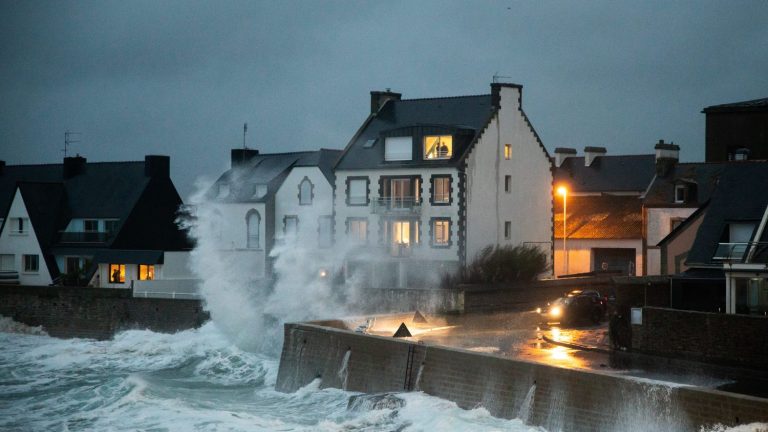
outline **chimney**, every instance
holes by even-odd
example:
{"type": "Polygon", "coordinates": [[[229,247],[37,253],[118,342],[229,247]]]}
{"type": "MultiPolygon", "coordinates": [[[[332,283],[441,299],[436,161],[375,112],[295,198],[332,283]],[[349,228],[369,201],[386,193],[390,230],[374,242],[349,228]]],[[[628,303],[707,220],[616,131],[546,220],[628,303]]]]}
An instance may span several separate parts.
{"type": "Polygon", "coordinates": [[[162,155],[145,155],[145,176],[155,178],[169,178],[170,174],[170,157],[162,155]]]}
{"type": "Polygon", "coordinates": [[[511,83],[493,82],[491,85],[491,103],[493,107],[497,108],[501,108],[501,89],[506,87],[507,88],[517,89],[519,102],[521,105],[522,89],[522,85],[518,84],[511,83]]]}
{"type": "Polygon", "coordinates": [[[371,99],[371,114],[377,113],[386,102],[390,100],[400,101],[402,94],[393,92],[388,88],[384,91],[370,91],[371,99]]]}
{"type": "Polygon", "coordinates": [[[253,149],[244,148],[242,149],[231,149],[231,168],[239,167],[245,164],[255,157],[259,154],[259,150],[253,149]]]}
{"type": "Polygon", "coordinates": [[[655,150],[656,174],[662,177],[666,176],[679,160],[679,146],[672,143],[666,143],[661,138],[654,148],[655,150]]]}
{"type": "Polygon", "coordinates": [[[4,170],[6,165],[6,162],[4,160],[0,160],[0,175],[2,175],[4,174],[4,170]]]}
{"type": "Polygon", "coordinates": [[[82,157],[79,154],[74,157],[65,157],[63,164],[63,177],[65,180],[76,176],[84,173],[86,169],[86,165],[87,161],[86,158],[82,157]]]}
{"type": "Polygon", "coordinates": [[[576,156],[577,152],[574,148],[567,148],[559,147],[555,149],[555,166],[559,168],[568,157],[572,157],[576,156]]]}
{"type": "Polygon", "coordinates": [[[606,148],[600,147],[588,146],[584,148],[585,158],[584,157],[585,166],[591,166],[594,161],[600,156],[604,156],[607,152],[606,148]]]}

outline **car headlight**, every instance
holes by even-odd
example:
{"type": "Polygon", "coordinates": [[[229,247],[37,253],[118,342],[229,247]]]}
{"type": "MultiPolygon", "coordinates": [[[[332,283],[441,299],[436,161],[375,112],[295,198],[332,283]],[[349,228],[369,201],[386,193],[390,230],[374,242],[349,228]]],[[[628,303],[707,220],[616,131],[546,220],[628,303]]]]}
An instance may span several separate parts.
{"type": "Polygon", "coordinates": [[[562,312],[562,309],[558,306],[554,306],[556,307],[551,308],[549,314],[553,317],[557,317],[561,316],[562,312]]]}

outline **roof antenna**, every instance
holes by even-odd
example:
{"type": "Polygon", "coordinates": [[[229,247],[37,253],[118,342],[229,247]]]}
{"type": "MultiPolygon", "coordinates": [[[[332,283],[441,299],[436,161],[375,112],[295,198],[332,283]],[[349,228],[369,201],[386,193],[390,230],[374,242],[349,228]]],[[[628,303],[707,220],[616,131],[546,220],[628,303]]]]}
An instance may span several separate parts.
{"type": "Polygon", "coordinates": [[[498,83],[502,82],[499,80],[504,79],[511,79],[514,77],[510,76],[504,76],[498,75],[498,72],[497,72],[493,75],[492,82],[494,83],[498,83]]]}
{"type": "Polygon", "coordinates": [[[79,139],[82,133],[76,132],[71,132],[68,130],[64,133],[65,137],[64,148],[62,149],[65,158],[67,157],[69,145],[74,143],[78,143],[82,140],[79,139]]]}
{"type": "Polygon", "coordinates": [[[247,149],[246,142],[247,126],[247,122],[245,122],[243,128],[243,148],[244,150],[247,149]]]}

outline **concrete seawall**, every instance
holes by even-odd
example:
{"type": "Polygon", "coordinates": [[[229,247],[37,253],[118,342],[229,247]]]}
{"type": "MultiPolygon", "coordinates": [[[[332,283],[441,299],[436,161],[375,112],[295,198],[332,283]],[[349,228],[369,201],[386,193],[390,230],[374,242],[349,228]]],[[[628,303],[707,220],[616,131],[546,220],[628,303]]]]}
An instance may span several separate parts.
{"type": "Polygon", "coordinates": [[[83,338],[108,339],[120,331],[130,329],[147,329],[159,332],[173,332],[198,327],[210,318],[208,313],[203,310],[201,300],[180,300],[145,298],[134,298],[130,289],[120,289],[68,287],[14,286],[0,286],[0,315],[11,318],[18,322],[32,326],[41,326],[50,336],[66,338],[76,337],[83,338]]]}
{"type": "Polygon", "coordinates": [[[367,393],[420,390],[428,394],[453,401],[463,408],[485,407],[492,415],[506,418],[525,417],[528,424],[542,426],[549,430],[582,431],[666,431],[697,430],[701,426],[716,424],[734,425],[758,421],[768,421],[768,399],[759,398],[695,387],[681,386],[599,372],[567,369],[452,348],[419,344],[403,340],[359,334],[349,331],[309,324],[286,324],[284,342],[276,387],[279,391],[292,392],[318,378],[322,379],[321,387],[334,387],[367,393]],[[529,408],[524,407],[524,402],[531,393],[529,408]],[[345,371],[341,370],[346,356],[347,362],[345,371]]]}

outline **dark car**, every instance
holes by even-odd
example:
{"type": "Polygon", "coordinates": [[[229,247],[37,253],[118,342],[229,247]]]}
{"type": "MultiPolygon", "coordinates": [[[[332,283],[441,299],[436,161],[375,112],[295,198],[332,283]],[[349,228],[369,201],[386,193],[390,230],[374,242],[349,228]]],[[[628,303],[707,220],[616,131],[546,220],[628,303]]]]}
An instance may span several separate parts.
{"type": "Polygon", "coordinates": [[[541,311],[544,321],[548,323],[559,323],[564,325],[568,325],[589,322],[597,324],[601,322],[606,315],[607,307],[607,300],[596,291],[592,290],[573,290],[564,296],[548,304],[547,308],[541,311]]]}

